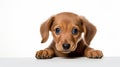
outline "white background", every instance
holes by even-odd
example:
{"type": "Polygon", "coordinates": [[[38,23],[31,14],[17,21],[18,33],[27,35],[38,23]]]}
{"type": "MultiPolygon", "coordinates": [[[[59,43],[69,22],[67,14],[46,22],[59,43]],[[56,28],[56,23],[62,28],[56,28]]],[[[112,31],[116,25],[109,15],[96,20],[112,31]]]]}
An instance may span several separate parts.
{"type": "Polygon", "coordinates": [[[47,47],[52,39],[52,37],[50,34],[49,41],[48,39],[47,43],[41,44],[41,37],[39,32],[40,24],[46,20],[51,16],[60,12],[64,12],[65,11],[69,12],[73,12],[77,14],[85,16],[85,17],[97,27],[97,33],[90,46],[96,49],[99,49],[103,51],[105,57],[116,57],[120,56],[120,29],[119,22],[120,24],[120,9],[119,0],[0,0],[0,57],[34,57],[37,50],[43,49],[47,47]]]}

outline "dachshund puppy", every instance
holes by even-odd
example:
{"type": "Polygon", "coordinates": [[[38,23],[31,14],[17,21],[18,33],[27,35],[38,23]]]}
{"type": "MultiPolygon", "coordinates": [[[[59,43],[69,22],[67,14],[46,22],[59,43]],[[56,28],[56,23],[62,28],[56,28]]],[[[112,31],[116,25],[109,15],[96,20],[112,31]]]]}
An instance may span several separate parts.
{"type": "Polygon", "coordinates": [[[39,59],[45,59],[55,57],[80,57],[84,56],[90,58],[101,58],[103,55],[102,51],[98,50],[94,50],[93,48],[89,47],[91,41],[96,33],[96,27],[88,21],[85,17],[81,16],[79,16],[76,14],[69,12],[63,12],[61,13],[60,13],[51,17],[41,25],[40,30],[40,34],[41,32],[42,39],[41,43],[42,43],[46,42],[49,36],[49,31],[51,31],[53,36],[53,40],[49,47],[43,50],[40,50],[36,52],[36,58],[39,59]]]}

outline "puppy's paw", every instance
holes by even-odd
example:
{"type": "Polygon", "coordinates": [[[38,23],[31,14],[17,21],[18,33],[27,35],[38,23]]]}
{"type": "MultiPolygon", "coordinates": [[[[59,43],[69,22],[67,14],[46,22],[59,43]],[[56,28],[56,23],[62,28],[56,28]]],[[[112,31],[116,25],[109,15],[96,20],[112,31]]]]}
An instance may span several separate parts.
{"type": "Polygon", "coordinates": [[[98,50],[91,50],[87,52],[87,57],[92,58],[102,58],[103,56],[103,55],[102,51],[98,50]]]}
{"type": "Polygon", "coordinates": [[[41,50],[36,52],[36,56],[34,56],[38,59],[46,59],[54,57],[53,56],[53,51],[49,49],[44,49],[46,50],[41,50]]]}

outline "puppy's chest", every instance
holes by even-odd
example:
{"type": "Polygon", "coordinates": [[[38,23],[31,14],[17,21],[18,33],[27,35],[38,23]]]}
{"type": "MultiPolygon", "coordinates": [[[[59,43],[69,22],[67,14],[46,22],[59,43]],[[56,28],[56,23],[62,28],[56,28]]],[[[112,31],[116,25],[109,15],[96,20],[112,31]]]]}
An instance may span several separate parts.
{"type": "Polygon", "coordinates": [[[83,52],[85,52],[81,49],[76,49],[75,51],[68,54],[69,57],[74,57],[83,56],[83,52]]]}
{"type": "Polygon", "coordinates": [[[79,43],[75,51],[68,54],[68,56],[72,57],[83,56],[84,54],[84,50],[86,47],[83,43],[79,43]]]}

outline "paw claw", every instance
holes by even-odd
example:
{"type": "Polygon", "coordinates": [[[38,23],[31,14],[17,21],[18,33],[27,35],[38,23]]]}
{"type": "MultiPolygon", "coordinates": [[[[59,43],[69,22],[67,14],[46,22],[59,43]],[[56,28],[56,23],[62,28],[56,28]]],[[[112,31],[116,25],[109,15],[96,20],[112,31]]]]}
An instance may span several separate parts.
{"type": "Polygon", "coordinates": [[[50,51],[46,50],[41,50],[36,52],[36,56],[34,56],[38,59],[45,59],[52,58],[52,55],[50,51]]]}
{"type": "Polygon", "coordinates": [[[102,51],[98,50],[92,50],[94,51],[90,51],[87,53],[87,57],[97,59],[99,59],[103,57],[103,55],[102,51]]]}

